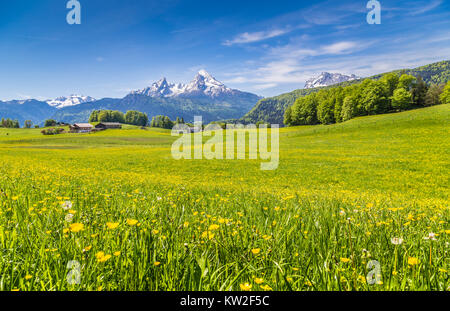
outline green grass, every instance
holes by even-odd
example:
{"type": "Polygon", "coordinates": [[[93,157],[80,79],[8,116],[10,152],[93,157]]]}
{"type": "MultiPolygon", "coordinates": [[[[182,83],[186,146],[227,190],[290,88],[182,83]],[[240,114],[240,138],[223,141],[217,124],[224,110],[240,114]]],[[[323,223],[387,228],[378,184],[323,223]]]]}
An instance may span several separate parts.
{"type": "Polygon", "coordinates": [[[267,290],[447,290],[449,263],[449,152],[450,106],[441,105],[402,113],[359,118],[338,125],[285,128],[280,130],[280,165],[276,171],[260,171],[260,160],[173,160],[170,151],[173,138],[167,130],[130,128],[121,130],[109,130],[93,134],[66,134],[44,137],[38,129],[0,129],[0,290],[238,290],[242,289],[267,290]],[[369,260],[377,260],[381,266],[382,284],[368,285],[365,279],[369,260]],[[72,286],[67,282],[68,264],[72,259],[80,262],[81,284],[72,286]],[[400,246],[390,243],[395,236],[405,240],[400,246]],[[73,205],[70,211],[62,208],[63,201],[70,201],[73,205]],[[436,234],[436,240],[423,239],[432,232],[436,234]],[[117,223],[117,229],[108,229],[107,223],[117,223]],[[71,222],[66,221],[67,214],[73,214],[71,222]],[[83,224],[80,232],[74,224],[83,224]]]}

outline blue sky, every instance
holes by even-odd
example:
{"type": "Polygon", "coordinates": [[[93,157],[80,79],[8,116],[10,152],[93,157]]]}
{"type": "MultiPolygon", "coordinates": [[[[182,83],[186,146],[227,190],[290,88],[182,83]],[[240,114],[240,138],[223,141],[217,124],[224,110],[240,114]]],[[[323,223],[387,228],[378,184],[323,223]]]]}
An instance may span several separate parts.
{"type": "Polygon", "coordinates": [[[68,25],[66,21],[66,0],[15,0],[0,2],[0,100],[35,98],[43,100],[71,94],[81,94],[96,97],[123,97],[131,90],[144,88],[164,75],[171,82],[189,82],[199,69],[205,69],[218,79],[231,87],[265,96],[271,96],[303,87],[305,81],[323,71],[338,72],[363,76],[450,59],[450,0],[404,1],[379,0],[382,8],[380,25],[370,25],[366,23],[367,0],[337,1],[284,1],[246,0],[242,1],[148,0],[81,0],[81,25],[68,25]]]}

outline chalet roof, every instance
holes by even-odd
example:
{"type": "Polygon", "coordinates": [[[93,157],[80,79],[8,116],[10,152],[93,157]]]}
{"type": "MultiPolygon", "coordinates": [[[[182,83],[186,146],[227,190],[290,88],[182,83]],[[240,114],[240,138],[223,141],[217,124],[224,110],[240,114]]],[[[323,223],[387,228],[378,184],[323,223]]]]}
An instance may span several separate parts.
{"type": "Polygon", "coordinates": [[[76,127],[85,128],[94,128],[92,127],[94,126],[89,123],[76,123],[72,126],[76,127]]]}

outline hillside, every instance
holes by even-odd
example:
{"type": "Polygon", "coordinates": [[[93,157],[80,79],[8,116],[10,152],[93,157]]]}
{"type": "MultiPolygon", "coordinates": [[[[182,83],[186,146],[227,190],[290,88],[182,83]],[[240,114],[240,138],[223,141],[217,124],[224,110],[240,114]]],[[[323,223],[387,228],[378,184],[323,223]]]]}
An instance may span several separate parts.
{"type": "MultiPolygon", "coordinates": [[[[326,89],[338,86],[345,86],[361,82],[362,79],[346,82],[345,82],[331,86],[309,89],[300,89],[273,97],[261,99],[245,116],[241,118],[241,121],[245,123],[255,123],[259,121],[269,122],[273,124],[283,124],[283,118],[286,108],[293,105],[297,98],[305,96],[322,89],[326,89]]],[[[450,61],[443,61],[411,69],[405,69],[393,71],[395,73],[399,74],[403,72],[415,76],[421,75],[425,82],[429,84],[440,84],[450,80],[450,61]]],[[[369,79],[379,80],[384,73],[369,77],[369,79]]]]}

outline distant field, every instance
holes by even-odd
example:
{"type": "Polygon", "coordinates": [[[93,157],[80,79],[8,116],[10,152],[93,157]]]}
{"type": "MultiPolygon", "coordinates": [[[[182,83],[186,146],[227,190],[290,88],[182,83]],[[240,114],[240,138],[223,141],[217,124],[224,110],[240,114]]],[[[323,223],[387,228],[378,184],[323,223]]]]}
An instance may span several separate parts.
{"type": "Polygon", "coordinates": [[[280,130],[280,165],[276,171],[260,171],[261,160],[174,160],[171,156],[171,131],[130,127],[91,134],[66,134],[44,137],[38,129],[0,129],[0,290],[406,290],[449,290],[449,248],[450,105],[442,105],[400,113],[359,118],[337,125],[284,128],[280,130]],[[370,286],[366,280],[370,260],[379,261],[382,276],[378,283],[370,286]],[[66,266],[70,260],[80,262],[80,284],[70,285],[65,278],[72,268],[66,266]],[[66,201],[73,205],[66,210],[62,206],[66,201]],[[436,240],[426,238],[432,232],[436,240]]]}

